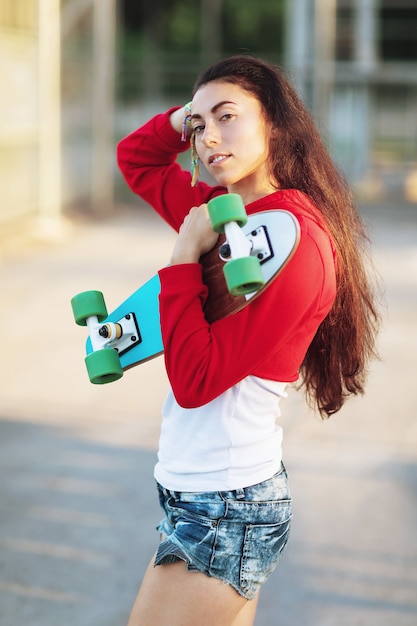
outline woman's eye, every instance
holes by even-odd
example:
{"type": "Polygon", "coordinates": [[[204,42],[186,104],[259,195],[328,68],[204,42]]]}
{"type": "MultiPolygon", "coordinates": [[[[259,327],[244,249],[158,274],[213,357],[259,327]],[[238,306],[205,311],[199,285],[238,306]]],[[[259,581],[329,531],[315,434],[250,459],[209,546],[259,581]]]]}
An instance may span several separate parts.
{"type": "Polygon", "coordinates": [[[193,127],[193,132],[197,134],[201,133],[204,129],[204,127],[203,125],[200,125],[193,127]]]}
{"type": "Polygon", "coordinates": [[[231,113],[225,113],[227,114],[223,114],[220,119],[222,121],[226,121],[233,118],[235,116],[231,113]]]}

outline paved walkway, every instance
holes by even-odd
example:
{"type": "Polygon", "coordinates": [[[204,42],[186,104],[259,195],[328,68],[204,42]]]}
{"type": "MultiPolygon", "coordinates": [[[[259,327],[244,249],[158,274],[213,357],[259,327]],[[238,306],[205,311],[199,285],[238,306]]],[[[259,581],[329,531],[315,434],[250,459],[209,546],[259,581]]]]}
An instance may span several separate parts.
{"type": "MultiPolygon", "coordinates": [[[[2,292],[0,315],[0,476],[0,626],[74,626],[123,626],[158,536],[152,529],[160,518],[152,480],[161,405],[167,388],[162,359],[146,364],[112,385],[96,387],[89,384],[82,360],[84,330],[73,325],[69,302],[72,295],[87,288],[102,289],[110,308],[168,260],[174,236],[147,211],[121,209],[118,216],[104,221],[72,219],[59,242],[45,244],[26,237],[0,242],[0,283],[2,292]]],[[[291,539],[281,566],[263,590],[256,626],[414,626],[417,622],[417,423],[416,419],[417,287],[417,207],[385,206],[364,211],[371,226],[377,264],[386,284],[386,315],[380,342],[382,361],[373,365],[367,396],[350,402],[342,412],[323,424],[306,412],[301,395],[293,392],[282,406],[286,457],[296,509],[291,539]]]]}

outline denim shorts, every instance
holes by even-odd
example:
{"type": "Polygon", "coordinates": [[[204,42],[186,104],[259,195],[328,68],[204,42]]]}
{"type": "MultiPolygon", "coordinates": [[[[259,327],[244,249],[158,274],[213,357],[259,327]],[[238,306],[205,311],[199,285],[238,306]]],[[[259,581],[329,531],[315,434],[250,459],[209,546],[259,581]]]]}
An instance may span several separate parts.
{"type": "Polygon", "coordinates": [[[273,477],[253,486],[231,491],[203,492],[179,492],[167,490],[158,484],[160,503],[165,513],[165,517],[158,526],[162,538],[154,562],[154,566],[181,560],[185,561],[189,570],[202,572],[229,584],[248,600],[254,599],[259,589],[276,567],[288,539],[291,517],[291,501],[286,470],[283,465],[281,470],[273,477]]]}

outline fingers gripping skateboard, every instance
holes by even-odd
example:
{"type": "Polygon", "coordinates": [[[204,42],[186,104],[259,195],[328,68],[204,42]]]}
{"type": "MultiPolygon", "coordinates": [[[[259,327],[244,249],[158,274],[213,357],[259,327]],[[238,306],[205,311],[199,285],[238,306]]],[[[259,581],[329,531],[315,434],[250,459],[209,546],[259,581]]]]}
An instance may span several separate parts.
{"type": "Polygon", "coordinates": [[[241,197],[237,194],[225,194],[214,198],[208,202],[208,207],[210,218],[213,228],[216,232],[225,234],[228,248],[228,259],[224,265],[223,270],[227,286],[232,295],[244,295],[257,291],[264,285],[264,281],[259,260],[256,256],[251,256],[251,243],[241,230],[247,221],[247,214],[241,197]]]}

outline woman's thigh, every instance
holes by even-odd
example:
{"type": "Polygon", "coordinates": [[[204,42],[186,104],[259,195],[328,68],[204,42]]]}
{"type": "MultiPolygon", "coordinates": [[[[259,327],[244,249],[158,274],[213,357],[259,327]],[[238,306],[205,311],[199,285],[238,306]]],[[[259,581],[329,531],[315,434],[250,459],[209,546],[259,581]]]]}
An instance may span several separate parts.
{"type": "Polygon", "coordinates": [[[252,626],[256,608],[256,600],[248,601],[229,585],[217,579],[195,571],[188,571],[184,562],[180,561],[155,567],[152,560],[145,575],[127,626],[187,626],[252,626]]]}

